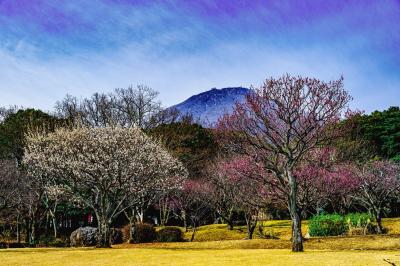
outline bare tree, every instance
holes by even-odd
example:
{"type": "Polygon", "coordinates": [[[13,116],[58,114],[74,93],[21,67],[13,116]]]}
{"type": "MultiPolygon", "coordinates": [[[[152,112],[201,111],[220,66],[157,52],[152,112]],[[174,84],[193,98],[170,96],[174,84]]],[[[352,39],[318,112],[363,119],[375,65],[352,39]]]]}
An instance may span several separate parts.
{"type": "Polygon", "coordinates": [[[1,211],[7,208],[13,207],[14,203],[14,199],[18,196],[19,191],[18,190],[18,185],[19,177],[21,174],[15,162],[10,160],[0,160],[0,211],[1,211]]]}
{"type": "Polygon", "coordinates": [[[5,119],[11,114],[15,113],[20,109],[22,109],[22,107],[19,107],[15,105],[16,106],[11,106],[7,108],[8,107],[0,107],[0,124],[5,119]]]}
{"type": "Polygon", "coordinates": [[[58,115],[64,118],[72,118],[76,123],[90,127],[103,127],[110,126],[133,127],[135,126],[144,129],[148,129],[156,126],[160,124],[175,121],[179,115],[176,109],[171,108],[165,109],[161,107],[161,103],[158,99],[158,92],[144,85],[139,85],[135,88],[129,86],[127,89],[121,88],[115,89],[114,92],[108,94],[100,93],[95,93],[89,98],[79,100],[75,97],[68,95],[61,101],[57,102],[55,107],[58,115]]]}
{"type": "Polygon", "coordinates": [[[269,79],[259,88],[248,94],[244,103],[238,103],[233,113],[225,115],[219,122],[218,127],[231,152],[245,154],[252,157],[264,167],[267,173],[272,173],[282,186],[290,189],[290,194],[287,199],[292,221],[292,251],[303,251],[303,240],[301,230],[301,221],[300,212],[297,204],[298,190],[298,181],[293,169],[303,160],[303,156],[332,137],[328,134],[329,126],[338,121],[342,111],[347,105],[351,98],[343,87],[343,79],[326,83],[316,79],[296,77],[286,75],[278,79],[269,79]]]}
{"type": "Polygon", "coordinates": [[[27,242],[31,244],[33,243],[37,234],[36,227],[37,216],[35,215],[39,209],[40,201],[41,200],[36,197],[41,189],[36,189],[32,180],[26,178],[24,172],[20,170],[15,161],[11,160],[0,160],[0,211],[5,219],[3,220],[10,222],[15,220],[16,228],[17,242],[20,242],[21,223],[25,218],[27,242]]]}
{"type": "Polygon", "coordinates": [[[134,90],[132,86],[127,89],[115,89],[116,102],[118,107],[125,119],[124,124],[129,127],[131,126],[135,126],[146,129],[152,126],[153,121],[155,116],[159,114],[162,110],[161,106],[161,102],[157,99],[159,93],[151,88],[144,85],[139,85],[134,90]]]}

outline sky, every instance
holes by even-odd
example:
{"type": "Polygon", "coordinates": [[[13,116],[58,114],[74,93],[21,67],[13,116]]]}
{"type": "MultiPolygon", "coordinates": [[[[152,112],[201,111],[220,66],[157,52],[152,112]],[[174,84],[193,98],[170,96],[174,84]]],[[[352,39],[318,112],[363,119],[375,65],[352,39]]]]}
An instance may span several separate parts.
{"type": "Polygon", "coordinates": [[[165,106],[176,104],[193,95],[214,87],[219,88],[234,86],[260,86],[265,79],[289,74],[314,77],[327,81],[344,77],[345,86],[353,97],[352,108],[370,112],[400,105],[400,0],[248,0],[71,0],[67,1],[51,0],[0,0],[0,106],[16,105],[52,110],[56,101],[62,99],[67,93],[78,97],[87,97],[96,92],[109,92],[116,88],[125,88],[131,85],[145,84],[160,92],[160,99],[165,106]]]}

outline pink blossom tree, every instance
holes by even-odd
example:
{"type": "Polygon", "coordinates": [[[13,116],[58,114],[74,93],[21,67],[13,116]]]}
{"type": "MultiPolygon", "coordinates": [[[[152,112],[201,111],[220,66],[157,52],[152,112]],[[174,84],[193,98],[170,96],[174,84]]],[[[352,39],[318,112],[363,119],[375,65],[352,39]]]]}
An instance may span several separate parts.
{"type": "MultiPolygon", "coordinates": [[[[303,251],[303,240],[301,230],[301,222],[300,211],[298,207],[298,179],[294,173],[295,169],[303,160],[306,154],[332,138],[330,126],[338,121],[351,98],[343,87],[343,78],[330,82],[325,82],[311,78],[293,77],[286,75],[278,79],[267,79],[262,86],[248,94],[244,103],[238,103],[232,114],[227,114],[220,119],[217,127],[222,134],[222,138],[230,152],[251,156],[255,162],[261,164],[267,173],[271,173],[282,185],[290,190],[287,200],[292,221],[292,251],[303,251]]],[[[267,180],[270,175],[265,176],[267,180]]]]}
{"type": "Polygon", "coordinates": [[[187,231],[188,223],[190,223],[192,230],[192,235],[190,241],[194,241],[197,229],[201,222],[210,214],[211,206],[209,200],[209,195],[211,191],[209,184],[203,181],[197,180],[188,180],[184,182],[184,183],[180,191],[176,194],[176,198],[173,202],[175,209],[180,211],[180,218],[183,220],[186,231],[187,231]]]}
{"type": "Polygon", "coordinates": [[[382,218],[384,209],[393,197],[399,195],[400,189],[400,166],[396,163],[389,161],[375,161],[366,164],[358,170],[359,186],[357,193],[355,194],[355,198],[374,215],[377,222],[377,233],[383,233],[382,218]]]}
{"type": "Polygon", "coordinates": [[[219,162],[218,168],[214,170],[219,173],[214,176],[214,184],[219,184],[216,190],[220,190],[223,193],[228,191],[233,205],[238,211],[242,211],[245,217],[247,228],[247,235],[248,239],[252,239],[253,234],[257,224],[261,212],[266,209],[270,198],[263,185],[263,169],[259,165],[252,163],[251,157],[245,156],[241,156],[237,157],[231,158],[219,162]]]}
{"type": "Polygon", "coordinates": [[[349,163],[344,163],[338,162],[336,149],[326,147],[316,149],[308,153],[307,157],[295,170],[295,176],[297,177],[299,186],[298,197],[298,204],[304,216],[315,214],[318,210],[330,205],[334,207],[338,206],[342,206],[351,199],[351,196],[358,186],[358,180],[354,174],[354,166],[349,163]]]}

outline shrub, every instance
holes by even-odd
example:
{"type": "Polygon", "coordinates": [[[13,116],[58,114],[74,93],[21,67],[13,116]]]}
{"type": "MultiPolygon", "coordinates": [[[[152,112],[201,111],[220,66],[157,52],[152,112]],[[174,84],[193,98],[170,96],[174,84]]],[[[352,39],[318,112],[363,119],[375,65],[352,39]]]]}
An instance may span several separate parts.
{"type": "Polygon", "coordinates": [[[279,238],[275,232],[273,228],[270,228],[268,232],[264,232],[264,226],[262,222],[258,225],[258,234],[259,238],[264,239],[279,239],[279,238]]]}
{"type": "Polygon", "coordinates": [[[184,240],[184,238],[182,230],[178,227],[171,226],[167,226],[159,230],[157,233],[158,238],[157,238],[159,242],[183,242],[184,240]]]}
{"type": "Polygon", "coordinates": [[[122,242],[124,243],[128,243],[130,239],[130,236],[131,228],[130,224],[125,225],[122,229],[121,227],[122,238],[122,242]]]}
{"type": "Polygon", "coordinates": [[[122,244],[123,242],[123,234],[121,229],[117,228],[112,228],[110,231],[110,243],[111,245],[118,244],[122,244]]]}
{"type": "Polygon", "coordinates": [[[48,244],[49,247],[67,247],[68,245],[66,242],[61,239],[57,239],[50,241],[48,244]]]}
{"type": "Polygon", "coordinates": [[[135,243],[144,243],[153,242],[157,239],[157,235],[153,225],[145,223],[136,223],[134,228],[133,237],[135,243]]]}
{"type": "Polygon", "coordinates": [[[350,213],[345,216],[345,219],[348,225],[354,227],[364,227],[371,223],[371,221],[374,219],[367,213],[350,213]]]}
{"type": "Polygon", "coordinates": [[[50,242],[51,243],[56,239],[52,236],[47,236],[43,235],[39,237],[39,239],[36,244],[37,247],[46,247],[50,246],[50,242]]]}
{"type": "Polygon", "coordinates": [[[310,236],[334,236],[341,235],[346,232],[346,225],[344,217],[338,214],[320,214],[312,217],[309,221],[309,232],[310,236]]]}
{"type": "Polygon", "coordinates": [[[24,248],[27,246],[23,243],[13,242],[9,242],[11,243],[8,243],[8,247],[11,248],[24,248]]]}
{"type": "Polygon", "coordinates": [[[347,215],[346,214],[345,219],[349,235],[365,235],[368,233],[374,233],[374,227],[372,223],[373,218],[367,213],[351,213],[347,215]]]}

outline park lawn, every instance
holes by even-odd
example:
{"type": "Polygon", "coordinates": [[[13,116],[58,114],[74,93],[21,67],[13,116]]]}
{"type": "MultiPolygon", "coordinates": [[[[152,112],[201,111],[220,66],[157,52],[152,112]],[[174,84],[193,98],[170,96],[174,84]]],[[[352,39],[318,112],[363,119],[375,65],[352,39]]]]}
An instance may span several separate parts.
{"type": "MultiPolygon", "coordinates": [[[[247,235],[245,226],[235,226],[233,230],[227,230],[228,226],[224,224],[214,224],[199,227],[196,233],[195,238],[196,242],[210,241],[227,240],[240,240],[245,239],[247,235]]],[[[275,236],[281,240],[291,240],[291,220],[272,220],[263,222],[264,228],[264,234],[271,235],[275,236]]],[[[387,236],[400,235],[400,218],[384,218],[383,221],[383,225],[388,231],[387,236]]],[[[307,234],[308,228],[308,221],[302,221],[302,227],[303,235],[307,234]]],[[[186,239],[190,239],[192,233],[190,229],[189,231],[184,234],[186,239]]],[[[257,227],[253,235],[253,239],[259,239],[258,233],[258,229],[257,227]]]]}
{"type": "MultiPolygon", "coordinates": [[[[391,265],[386,260],[400,265],[400,218],[384,219],[384,226],[389,230],[387,235],[348,236],[313,238],[306,240],[304,244],[306,252],[298,254],[290,252],[290,221],[271,221],[265,222],[264,233],[270,230],[280,239],[257,239],[257,233],[254,240],[243,240],[246,236],[246,231],[244,227],[235,227],[233,231],[227,230],[227,225],[209,225],[200,227],[194,242],[169,243],[127,244],[116,245],[111,249],[77,248],[60,248],[12,249],[0,250],[0,265],[137,265],[297,265],[391,265]]],[[[307,222],[304,223],[303,233],[307,232],[307,222]]],[[[189,238],[192,232],[187,232],[184,237],[189,238]]]]}
{"type": "Polygon", "coordinates": [[[309,250],[303,253],[293,253],[288,250],[280,249],[225,249],[221,250],[207,249],[165,249],[143,248],[129,249],[125,248],[109,249],[101,249],[83,248],[75,249],[69,248],[65,249],[55,248],[38,248],[36,249],[9,249],[0,251],[0,259],[1,265],[39,265],[43,266],[52,265],[165,265],[297,265],[391,265],[383,260],[387,260],[396,263],[400,263],[400,251],[337,251],[309,250]]]}

